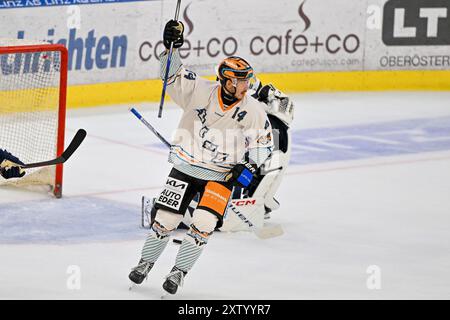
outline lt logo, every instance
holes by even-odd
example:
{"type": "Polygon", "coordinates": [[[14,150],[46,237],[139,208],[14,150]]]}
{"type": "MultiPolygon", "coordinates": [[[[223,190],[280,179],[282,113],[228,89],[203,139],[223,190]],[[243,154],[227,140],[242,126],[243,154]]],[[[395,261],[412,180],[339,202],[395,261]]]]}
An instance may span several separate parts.
{"type": "Polygon", "coordinates": [[[425,45],[450,45],[450,1],[446,0],[389,0],[384,4],[382,38],[384,43],[389,46],[398,45],[404,46],[425,45]]]}

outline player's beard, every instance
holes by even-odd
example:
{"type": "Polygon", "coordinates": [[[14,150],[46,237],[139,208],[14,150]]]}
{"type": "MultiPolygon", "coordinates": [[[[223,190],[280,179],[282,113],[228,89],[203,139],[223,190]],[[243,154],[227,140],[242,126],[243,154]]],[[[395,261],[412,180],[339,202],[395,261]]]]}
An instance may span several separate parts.
{"type": "Polygon", "coordinates": [[[247,90],[242,91],[240,94],[238,94],[237,89],[238,88],[234,87],[234,92],[229,92],[229,91],[225,89],[225,92],[231,96],[238,100],[242,100],[245,95],[246,95],[247,91],[247,90]]]}
{"type": "Polygon", "coordinates": [[[224,89],[224,94],[228,96],[228,97],[232,99],[236,99],[238,101],[242,100],[245,96],[248,90],[248,89],[245,90],[241,92],[241,93],[238,98],[237,89],[234,85],[233,88],[233,92],[231,92],[225,87],[227,86],[222,86],[223,91],[224,89]]]}
{"type": "Polygon", "coordinates": [[[247,92],[247,90],[245,90],[241,92],[239,96],[237,96],[236,91],[234,95],[236,99],[240,100],[244,98],[247,92]]]}

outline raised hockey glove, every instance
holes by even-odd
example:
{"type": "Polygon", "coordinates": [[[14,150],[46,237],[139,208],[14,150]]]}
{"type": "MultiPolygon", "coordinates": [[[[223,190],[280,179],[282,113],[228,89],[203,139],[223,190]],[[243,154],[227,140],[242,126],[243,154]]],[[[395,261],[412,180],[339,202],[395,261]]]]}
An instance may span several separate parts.
{"type": "Polygon", "coordinates": [[[18,158],[7,152],[5,150],[2,154],[4,158],[4,159],[0,164],[0,175],[6,179],[23,177],[25,175],[25,171],[18,165],[24,165],[24,163],[18,159],[18,158]]]}
{"type": "Polygon", "coordinates": [[[256,175],[257,167],[256,165],[246,161],[242,161],[237,164],[231,169],[229,174],[226,177],[226,181],[231,182],[233,185],[238,186],[245,188],[249,187],[253,181],[256,175]]]}
{"type": "Polygon", "coordinates": [[[169,20],[165,26],[163,34],[163,43],[166,48],[166,49],[170,49],[170,45],[173,41],[173,48],[178,48],[182,46],[184,42],[183,31],[184,33],[184,26],[182,22],[181,21],[169,20]]]}

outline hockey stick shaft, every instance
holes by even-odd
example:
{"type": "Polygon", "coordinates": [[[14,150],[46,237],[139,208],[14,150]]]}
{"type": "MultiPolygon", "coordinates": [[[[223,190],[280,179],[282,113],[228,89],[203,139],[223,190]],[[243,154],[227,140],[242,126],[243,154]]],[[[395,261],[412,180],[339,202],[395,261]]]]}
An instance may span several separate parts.
{"type": "Polygon", "coordinates": [[[153,127],[135,108],[131,108],[129,109],[147,128],[149,129],[158,137],[163,144],[165,144],[169,149],[173,146],[153,127]]]}
{"type": "MultiPolygon", "coordinates": [[[[162,111],[165,99],[165,95],[167,86],[168,78],[169,71],[172,57],[174,43],[172,42],[171,42],[167,60],[165,73],[162,91],[159,108],[158,114],[158,118],[162,118],[162,111]]],[[[177,21],[178,19],[181,0],[178,0],[177,3],[176,9],[175,16],[174,20],[177,21]]]]}
{"type": "Polygon", "coordinates": [[[22,165],[18,165],[22,168],[25,169],[40,167],[55,165],[60,164],[66,162],[77,149],[81,144],[85,138],[87,134],[87,132],[83,129],[79,129],[75,135],[71,142],[67,148],[63,153],[63,154],[55,159],[47,161],[41,162],[22,165]]]}

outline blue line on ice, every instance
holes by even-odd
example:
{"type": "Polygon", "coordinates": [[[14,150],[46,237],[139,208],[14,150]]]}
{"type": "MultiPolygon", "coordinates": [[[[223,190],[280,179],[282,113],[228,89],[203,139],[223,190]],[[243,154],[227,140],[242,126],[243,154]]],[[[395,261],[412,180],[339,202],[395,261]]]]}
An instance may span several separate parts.
{"type": "Polygon", "coordinates": [[[302,165],[335,161],[353,160],[398,155],[450,150],[450,116],[440,118],[434,118],[406,120],[332,128],[322,128],[299,130],[293,131],[292,138],[293,144],[291,164],[302,165]]]}

